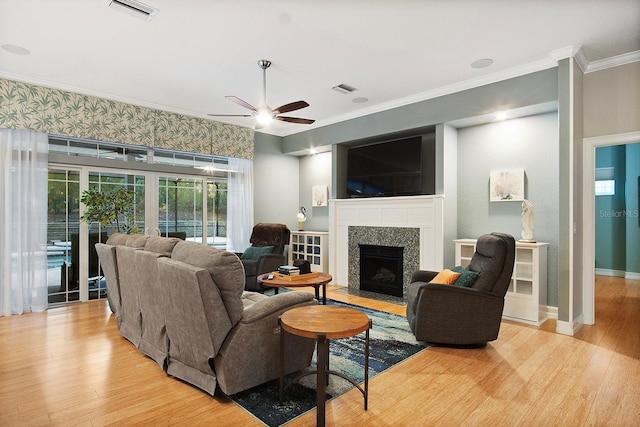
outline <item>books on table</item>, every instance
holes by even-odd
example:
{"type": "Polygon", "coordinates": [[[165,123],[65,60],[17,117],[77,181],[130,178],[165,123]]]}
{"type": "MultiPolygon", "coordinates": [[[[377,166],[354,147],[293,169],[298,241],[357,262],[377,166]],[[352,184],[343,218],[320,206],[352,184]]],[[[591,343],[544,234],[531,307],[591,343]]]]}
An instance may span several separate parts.
{"type": "Polygon", "coordinates": [[[291,276],[295,276],[300,274],[300,271],[298,267],[291,266],[287,265],[284,265],[279,267],[278,272],[281,274],[291,276]]]}

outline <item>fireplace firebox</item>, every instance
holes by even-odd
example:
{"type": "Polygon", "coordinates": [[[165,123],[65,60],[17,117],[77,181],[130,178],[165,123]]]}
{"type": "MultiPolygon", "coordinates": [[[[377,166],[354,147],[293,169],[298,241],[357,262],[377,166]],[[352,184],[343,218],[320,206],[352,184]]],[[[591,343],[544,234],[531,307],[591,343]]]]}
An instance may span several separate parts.
{"type": "Polygon", "coordinates": [[[373,245],[360,244],[360,290],[382,293],[388,295],[403,297],[403,257],[404,247],[400,247],[373,245]]]}

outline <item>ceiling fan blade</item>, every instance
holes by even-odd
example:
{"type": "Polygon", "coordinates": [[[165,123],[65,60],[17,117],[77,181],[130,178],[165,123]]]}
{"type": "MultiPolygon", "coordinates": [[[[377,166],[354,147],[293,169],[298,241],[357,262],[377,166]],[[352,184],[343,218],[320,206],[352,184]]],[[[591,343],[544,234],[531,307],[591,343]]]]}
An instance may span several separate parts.
{"type": "Polygon", "coordinates": [[[315,122],[315,120],[309,119],[292,117],[280,116],[275,116],[274,119],[287,122],[301,124],[311,124],[315,122]]]}
{"type": "Polygon", "coordinates": [[[309,106],[309,104],[305,101],[301,100],[283,105],[275,109],[278,113],[285,113],[301,109],[309,106]]]}
{"type": "Polygon", "coordinates": [[[235,114],[207,114],[208,116],[217,117],[252,117],[252,115],[250,114],[239,115],[235,114]]]}
{"type": "Polygon", "coordinates": [[[255,112],[258,110],[250,104],[243,100],[235,96],[225,96],[225,97],[233,102],[250,110],[255,112]]]}

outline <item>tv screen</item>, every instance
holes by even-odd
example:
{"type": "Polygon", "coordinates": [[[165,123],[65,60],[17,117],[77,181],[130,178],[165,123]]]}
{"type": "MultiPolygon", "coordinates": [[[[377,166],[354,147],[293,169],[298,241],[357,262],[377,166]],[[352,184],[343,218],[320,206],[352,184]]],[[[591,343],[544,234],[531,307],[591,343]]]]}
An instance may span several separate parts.
{"type": "Polygon", "coordinates": [[[417,137],[364,146],[350,148],[347,153],[347,197],[370,197],[411,195],[422,194],[422,137],[417,137]]]}

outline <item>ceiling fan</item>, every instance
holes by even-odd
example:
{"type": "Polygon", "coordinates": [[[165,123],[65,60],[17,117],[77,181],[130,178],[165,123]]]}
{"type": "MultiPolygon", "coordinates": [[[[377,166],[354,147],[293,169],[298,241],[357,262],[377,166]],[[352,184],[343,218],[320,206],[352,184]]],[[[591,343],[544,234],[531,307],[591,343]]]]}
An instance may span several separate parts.
{"type": "Polygon", "coordinates": [[[310,106],[307,102],[302,100],[288,103],[272,110],[268,105],[266,99],[266,70],[271,66],[271,61],[267,60],[260,60],[256,63],[263,71],[263,98],[258,107],[255,107],[243,100],[235,96],[226,96],[224,97],[239,105],[252,111],[252,114],[208,114],[209,116],[228,117],[256,117],[256,129],[259,129],[269,124],[272,120],[276,120],[293,123],[302,124],[312,124],[316,120],[295,117],[283,116],[281,114],[301,109],[310,106]]]}

